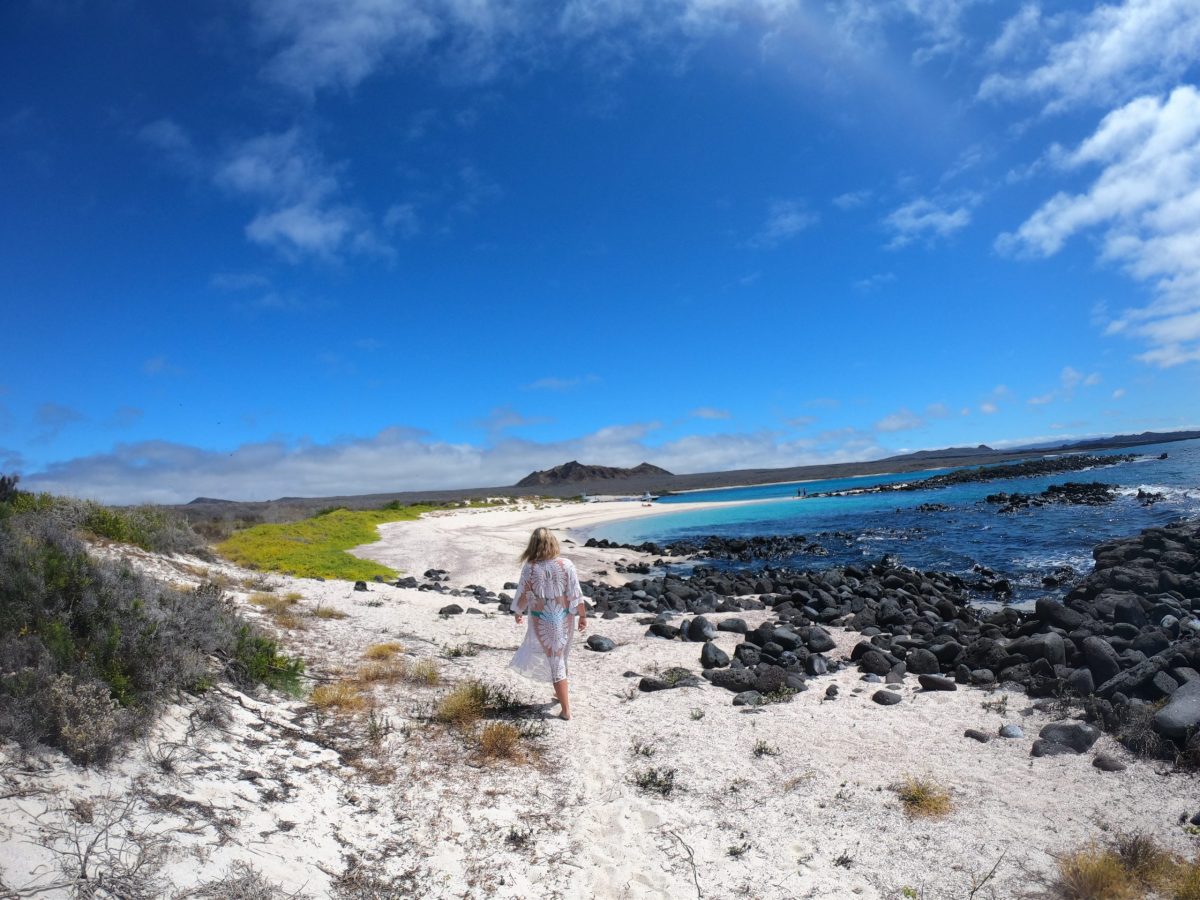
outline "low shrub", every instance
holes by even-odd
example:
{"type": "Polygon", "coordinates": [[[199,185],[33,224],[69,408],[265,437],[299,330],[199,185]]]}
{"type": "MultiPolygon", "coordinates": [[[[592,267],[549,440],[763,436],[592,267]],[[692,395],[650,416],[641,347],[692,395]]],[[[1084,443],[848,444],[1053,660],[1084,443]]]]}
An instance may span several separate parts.
{"type": "Polygon", "coordinates": [[[1066,900],[1131,900],[1139,894],[1130,876],[1117,853],[1111,849],[1091,845],[1060,858],[1058,862],[1058,876],[1055,886],[1058,896],[1066,900]]]}
{"type": "Polygon", "coordinates": [[[61,529],[140,547],[151,552],[170,553],[187,553],[203,556],[210,555],[206,543],[191,527],[185,518],[175,510],[147,505],[128,507],[110,507],[91,501],[42,493],[38,494],[16,490],[14,480],[7,490],[0,491],[0,519],[32,514],[43,520],[51,520],[61,529]]]}
{"type": "Polygon", "coordinates": [[[318,605],[312,612],[313,617],[324,620],[341,620],[349,617],[349,614],[335,608],[318,605]]]}
{"type": "Polygon", "coordinates": [[[930,779],[910,776],[894,788],[906,811],[910,816],[921,817],[938,817],[950,812],[951,802],[949,793],[935,782],[930,779]]]}
{"type": "Polygon", "coordinates": [[[391,683],[403,680],[408,676],[408,668],[405,659],[387,659],[367,662],[359,667],[356,677],[358,681],[365,684],[382,683],[391,683]]]}
{"type": "Polygon", "coordinates": [[[421,660],[408,668],[406,679],[413,683],[429,686],[435,686],[440,683],[441,677],[437,664],[431,660],[421,660]]]}
{"type": "Polygon", "coordinates": [[[658,767],[651,767],[635,774],[632,778],[632,783],[643,792],[659,794],[664,797],[670,796],[676,790],[676,770],[672,768],[658,767]]]}
{"type": "Polygon", "coordinates": [[[365,709],[368,704],[367,699],[360,691],[357,685],[347,681],[339,681],[317,686],[310,694],[309,701],[313,706],[323,710],[335,710],[339,712],[353,712],[365,709]]]}
{"type": "Polygon", "coordinates": [[[364,652],[364,658],[371,660],[382,660],[389,659],[397,654],[401,653],[404,649],[401,644],[394,642],[386,642],[369,645],[364,652]]]}
{"type": "Polygon", "coordinates": [[[473,727],[484,715],[486,709],[487,691],[479,682],[469,681],[457,686],[437,703],[434,715],[439,722],[463,730],[473,727]]]}
{"type": "Polygon", "coordinates": [[[778,748],[768,744],[765,740],[759,739],[752,749],[752,755],[757,758],[761,758],[765,756],[778,756],[781,752],[778,748]]]}
{"type": "Polygon", "coordinates": [[[59,747],[80,764],[103,762],[122,741],[142,731],[160,706],[179,690],[201,691],[223,676],[246,688],[259,682],[294,691],[304,664],[281,654],[277,644],[241,620],[218,586],[207,584],[187,593],[152,581],[122,563],[96,559],[60,519],[56,503],[39,501],[13,513],[10,500],[8,513],[0,518],[0,734],[27,746],[41,742],[59,747]]]}
{"type": "Polygon", "coordinates": [[[505,722],[494,722],[486,725],[480,733],[479,744],[480,750],[485,757],[503,759],[516,759],[519,755],[519,744],[522,736],[519,728],[511,723],[505,722]]]}
{"type": "Polygon", "coordinates": [[[1177,879],[1172,896],[1172,900],[1200,900],[1200,855],[1198,855],[1190,862],[1182,865],[1177,875],[1177,879]]]}

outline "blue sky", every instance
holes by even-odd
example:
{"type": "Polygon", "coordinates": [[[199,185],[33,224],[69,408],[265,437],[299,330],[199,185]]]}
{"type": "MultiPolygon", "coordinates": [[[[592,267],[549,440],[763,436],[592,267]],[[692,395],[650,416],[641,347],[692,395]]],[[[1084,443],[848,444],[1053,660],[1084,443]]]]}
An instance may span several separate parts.
{"type": "Polygon", "coordinates": [[[0,366],[0,470],[20,471],[30,486],[118,501],[185,501],[197,495],[249,498],[498,484],[570,458],[618,466],[647,460],[680,472],[872,458],[911,449],[1189,427],[1200,419],[1200,4],[1195,0],[1025,4],[942,0],[592,0],[259,0],[181,4],[39,0],[0,8],[0,271],[8,338],[0,366]]]}

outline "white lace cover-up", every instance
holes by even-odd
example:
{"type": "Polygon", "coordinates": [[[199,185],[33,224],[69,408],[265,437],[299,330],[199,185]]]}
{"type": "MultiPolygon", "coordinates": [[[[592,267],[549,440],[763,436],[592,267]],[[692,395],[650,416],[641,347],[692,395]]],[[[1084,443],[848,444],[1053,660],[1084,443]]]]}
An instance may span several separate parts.
{"type": "Polygon", "coordinates": [[[567,664],[578,612],[583,603],[583,597],[574,563],[562,557],[550,560],[525,564],[522,568],[512,609],[514,613],[528,616],[526,635],[509,666],[525,676],[534,680],[553,683],[568,678],[567,664]]]}

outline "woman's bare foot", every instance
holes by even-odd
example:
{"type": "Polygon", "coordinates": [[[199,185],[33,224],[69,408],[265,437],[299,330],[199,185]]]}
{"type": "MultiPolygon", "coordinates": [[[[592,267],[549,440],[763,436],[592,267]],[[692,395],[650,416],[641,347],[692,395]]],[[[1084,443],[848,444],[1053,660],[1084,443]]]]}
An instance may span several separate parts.
{"type": "Polygon", "coordinates": [[[568,721],[571,719],[571,715],[569,713],[564,711],[565,712],[560,713],[558,717],[564,721],[568,721]]]}

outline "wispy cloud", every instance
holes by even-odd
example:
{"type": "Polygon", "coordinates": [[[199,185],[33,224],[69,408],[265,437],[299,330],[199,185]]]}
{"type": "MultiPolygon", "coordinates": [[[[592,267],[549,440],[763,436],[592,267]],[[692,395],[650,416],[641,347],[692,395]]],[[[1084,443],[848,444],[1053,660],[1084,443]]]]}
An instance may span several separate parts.
{"type": "Polygon", "coordinates": [[[925,421],[906,407],[901,409],[877,421],[874,426],[876,430],[888,433],[916,429],[924,426],[925,421]]]}
{"type": "Polygon", "coordinates": [[[972,221],[971,207],[976,199],[972,197],[953,199],[944,198],[932,199],[920,197],[905,204],[892,211],[882,222],[884,228],[892,234],[892,240],[886,245],[890,249],[898,249],[917,241],[932,243],[938,239],[947,238],[964,228],[972,221]]]}
{"type": "Polygon", "coordinates": [[[700,407],[693,410],[689,413],[690,417],[708,420],[727,420],[731,418],[731,413],[727,410],[711,407],[700,407]]]}
{"type": "Polygon", "coordinates": [[[109,419],[107,423],[110,427],[120,429],[131,427],[135,424],[143,419],[145,414],[143,409],[130,406],[120,406],[109,419]]]}
{"type": "Polygon", "coordinates": [[[890,284],[896,282],[896,276],[891,272],[872,274],[874,275],[853,282],[854,289],[860,293],[873,293],[890,284]]]}
{"type": "Polygon", "coordinates": [[[144,374],[152,377],[159,376],[171,376],[183,374],[183,369],[171,362],[167,356],[163,355],[156,355],[156,356],[148,358],[142,363],[141,369],[144,374]]]}
{"type": "Polygon", "coordinates": [[[1094,229],[1102,231],[1102,259],[1120,264],[1134,279],[1151,283],[1157,299],[1143,307],[1126,310],[1106,326],[1109,334],[1125,334],[1145,341],[1150,348],[1138,358],[1163,368],[1200,360],[1200,200],[1200,108],[1200,90],[1184,85],[1165,98],[1141,97],[1108,114],[1094,133],[1073,150],[1056,152],[1060,168],[1072,173],[1095,165],[1103,168],[1087,192],[1072,195],[1062,191],[1047,201],[1014,232],[1000,235],[996,243],[998,251],[1015,255],[1051,257],[1075,234],[1094,229]]]}
{"type": "Polygon", "coordinates": [[[559,392],[572,390],[579,387],[600,382],[600,377],[591,373],[584,375],[567,377],[549,376],[538,379],[524,386],[524,390],[547,391],[555,391],[559,392]]]}
{"type": "Polygon", "coordinates": [[[819,216],[814,212],[808,210],[803,202],[798,200],[775,200],[770,202],[765,220],[758,230],[749,241],[750,246],[767,249],[773,248],[793,238],[814,225],[819,221],[819,216]]]}
{"type": "Polygon", "coordinates": [[[145,125],[139,136],[187,174],[209,182],[234,199],[251,202],[258,208],[243,230],[250,241],[273,250],[290,261],[313,257],[335,262],[346,254],[365,254],[389,258],[394,252],[378,237],[365,211],[342,200],[341,166],[330,164],[297,126],[281,132],[268,132],[236,143],[217,153],[203,153],[181,125],[167,118],[145,125]]]}
{"type": "Polygon", "coordinates": [[[844,211],[848,211],[860,208],[866,205],[872,199],[872,192],[868,190],[860,190],[841,194],[833,198],[831,202],[839,209],[844,211]]]}
{"type": "Polygon", "coordinates": [[[54,441],[64,429],[71,425],[85,421],[86,418],[83,413],[71,407],[53,402],[45,402],[38,406],[34,414],[34,423],[38,430],[34,439],[35,443],[48,443],[54,441]]]}
{"type": "MultiPolygon", "coordinates": [[[[769,431],[712,435],[694,435],[663,443],[650,442],[658,423],[638,423],[602,428],[579,437],[550,442],[533,442],[497,432],[488,446],[440,441],[421,431],[398,427],[386,429],[375,435],[330,443],[269,441],[218,451],[159,440],[120,444],[108,452],[55,463],[25,478],[30,489],[93,497],[106,502],[185,502],[198,495],[242,499],[267,499],[290,495],[325,496],[379,491],[382,484],[396,490],[409,490],[512,484],[533,469],[543,469],[571,459],[628,467],[647,460],[677,473],[726,470],[739,467],[763,468],[878,458],[889,453],[870,435],[851,429],[788,441],[769,431]]],[[[493,417],[499,426],[512,419],[502,410],[493,417]]]]}
{"type": "MultiPolygon", "coordinates": [[[[1106,104],[1123,102],[1137,94],[1175,84],[1200,56],[1200,20],[1194,0],[1129,0],[1097,7],[1079,21],[1065,40],[1049,45],[1042,62],[1023,71],[1008,74],[994,73],[984,79],[979,90],[980,98],[1001,100],[1029,97],[1043,100],[1045,112],[1052,113],[1083,104],[1106,104]]],[[[1014,50],[1046,30],[1038,7],[1027,5],[1010,21],[988,54],[994,59],[1012,56],[1014,50]]]]}

